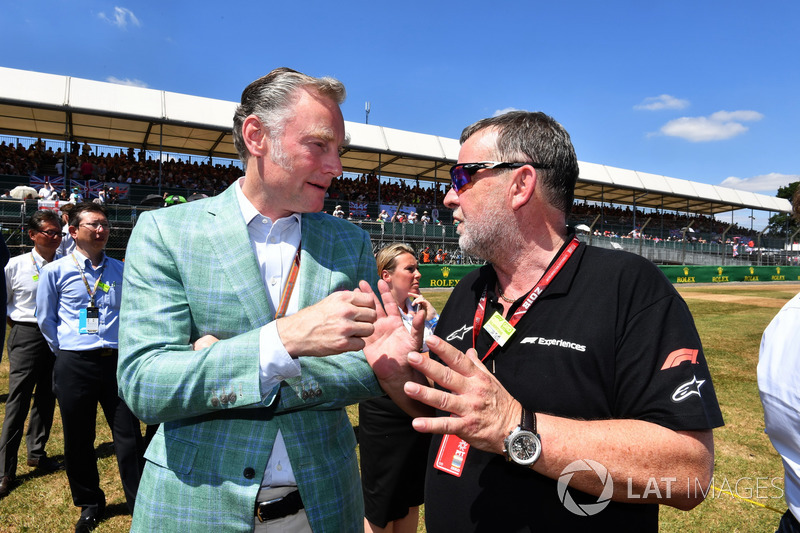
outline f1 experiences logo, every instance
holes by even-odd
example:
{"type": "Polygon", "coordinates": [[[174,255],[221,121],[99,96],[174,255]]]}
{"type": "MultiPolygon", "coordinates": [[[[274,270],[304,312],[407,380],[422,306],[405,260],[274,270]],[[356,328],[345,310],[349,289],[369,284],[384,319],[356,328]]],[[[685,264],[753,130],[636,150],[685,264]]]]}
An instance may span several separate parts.
{"type": "Polygon", "coordinates": [[[613,480],[605,467],[598,462],[588,459],[574,461],[565,467],[558,478],[557,485],[558,497],[567,510],[579,516],[592,516],[602,511],[610,503],[613,492],[613,480]],[[603,485],[603,489],[596,503],[577,504],[568,490],[568,486],[574,473],[580,471],[594,471],[603,485]]]}

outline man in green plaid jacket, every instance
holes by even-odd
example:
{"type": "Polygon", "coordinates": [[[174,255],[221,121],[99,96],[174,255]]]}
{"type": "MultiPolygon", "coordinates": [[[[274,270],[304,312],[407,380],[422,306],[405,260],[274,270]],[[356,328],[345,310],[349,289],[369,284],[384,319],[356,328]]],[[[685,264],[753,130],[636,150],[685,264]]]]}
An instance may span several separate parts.
{"type": "Polygon", "coordinates": [[[283,522],[301,517],[304,531],[357,531],[363,527],[363,505],[355,452],[356,442],[344,406],[384,393],[366,359],[386,365],[381,373],[400,389],[409,371],[387,356],[391,352],[404,355],[417,347],[387,302],[385,313],[369,286],[375,286],[376,268],[368,235],[351,223],[320,213],[328,185],[343,171],[338,154],[346,139],[340,107],[345,87],[332,78],[313,78],[289,69],[277,69],[246,87],[234,118],[234,142],[246,168],[244,176],[219,196],[142,214],[133,233],[127,251],[120,333],[119,394],[142,421],[161,425],[146,453],[147,462],[139,490],[131,531],[251,531],[265,523],[283,531],[283,522]],[[397,363],[401,371],[388,372],[397,363]]]}

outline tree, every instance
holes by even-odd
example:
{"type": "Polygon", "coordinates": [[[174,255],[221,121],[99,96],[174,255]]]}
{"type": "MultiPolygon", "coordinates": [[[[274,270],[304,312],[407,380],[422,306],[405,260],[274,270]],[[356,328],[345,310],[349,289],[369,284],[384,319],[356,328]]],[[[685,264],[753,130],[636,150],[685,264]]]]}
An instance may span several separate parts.
{"type": "MultiPolygon", "coordinates": [[[[780,213],[769,218],[769,232],[774,235],[779,236],[786,237],[791,235],[800,228],[800,224],[790,214],[780,213]]],[[[800,185],[800,181],[788,184],[786,187],[779,187],[776,196],[780,198],[784,198],[790,201],[800,185]]]]}

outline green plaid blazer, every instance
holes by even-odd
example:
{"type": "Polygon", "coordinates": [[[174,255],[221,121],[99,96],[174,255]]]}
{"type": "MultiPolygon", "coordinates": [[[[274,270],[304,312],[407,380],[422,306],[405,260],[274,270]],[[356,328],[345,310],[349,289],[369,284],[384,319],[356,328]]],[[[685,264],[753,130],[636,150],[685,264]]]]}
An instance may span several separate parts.
{"type": "MultiPolygon", "coordinates": [[[[360,531],[363,527],[363,502],[355,451],[356,442],[344,406],[383,394],[361,351],[322,358],[301,357],[302,376],[284,381],[264,398],[259,385],[259,328],[273,319],[267,295],[232,186],[220,196],[142,214],[133,232],[127,249],[121,317],[118,377],[120,395],[140,419],[149,424],[162,424],[146,453],[147,462],[137,496],[132,531],[148,532],[159,531],[252,531],[255,499],[278,428],[284,437],[297,482],[313,531],[360,531]],[[193,351],[190,343],[207,333],[222,339],[205,350],[193,351]]],[[[368,235],[351,223],[323,214],[303,214],[301,264],[297,285],[300,308],[310,306],[335,291],[355,288],[361,278],[376,286],[376,268],[368,235]]]]}

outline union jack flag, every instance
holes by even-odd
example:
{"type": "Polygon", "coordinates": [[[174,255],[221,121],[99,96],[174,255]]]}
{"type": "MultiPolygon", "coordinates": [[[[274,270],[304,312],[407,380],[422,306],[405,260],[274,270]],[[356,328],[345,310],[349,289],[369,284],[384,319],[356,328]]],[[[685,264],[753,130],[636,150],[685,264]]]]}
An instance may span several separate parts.
{"type": "Polygon", "coordinates": [[[65,185],[65,180],[63,176],[54,177],[50,176],[38,177],[40,176],[30,176],[30,186],[38,189],[45,185],[48,181],[54,188],[59,189],[63,189],[65,185]]]}

